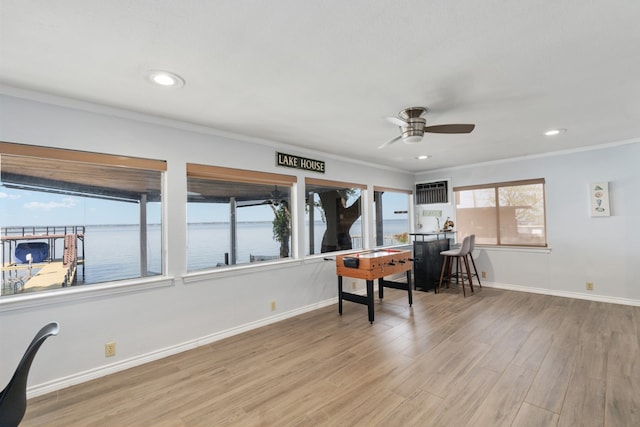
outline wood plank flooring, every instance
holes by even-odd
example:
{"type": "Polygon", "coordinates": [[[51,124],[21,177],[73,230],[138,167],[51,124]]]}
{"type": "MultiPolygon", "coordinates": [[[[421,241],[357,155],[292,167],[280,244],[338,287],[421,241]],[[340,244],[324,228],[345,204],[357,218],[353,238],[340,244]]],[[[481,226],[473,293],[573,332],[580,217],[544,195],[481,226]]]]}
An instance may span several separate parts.
{"type": "Polygon", "coordinates": [[[407,306],[406,292],[390,289],[385,292],[385,301],[376,303],[375,322],[369,325],[365,306],[344,302],[344,316],[339,316],[335,305],[267,326],[187,352],[30,400],[22,426],[119,426],[515,426],[640,426],[640,308],[486,288],[465,299],[456,287],[438,294],[415,292],[413,309],[407,306]]]}

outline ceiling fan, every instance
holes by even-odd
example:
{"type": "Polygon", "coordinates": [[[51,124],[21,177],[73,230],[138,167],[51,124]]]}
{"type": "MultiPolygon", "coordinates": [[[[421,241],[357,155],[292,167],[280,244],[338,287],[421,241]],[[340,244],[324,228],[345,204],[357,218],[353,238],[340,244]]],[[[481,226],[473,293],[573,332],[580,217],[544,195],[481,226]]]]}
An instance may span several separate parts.
{"type": "Polygon", "coordinates": [[[386,142],[377,148],[380,149],[392,144],[400,139],[409,144],[419,143],[422,139],[425,132],[433,133],[456,134],[470,133],[475,128],[475,124],[450,124],[426,126],[426,119],[422,116],[428,112],[427,108],[421,107],[412,107],[401,111],[397,117],[387,117],[386,119],[392,123],[398,125],[401,129],[401,135],[391,140],[386,142]]]}

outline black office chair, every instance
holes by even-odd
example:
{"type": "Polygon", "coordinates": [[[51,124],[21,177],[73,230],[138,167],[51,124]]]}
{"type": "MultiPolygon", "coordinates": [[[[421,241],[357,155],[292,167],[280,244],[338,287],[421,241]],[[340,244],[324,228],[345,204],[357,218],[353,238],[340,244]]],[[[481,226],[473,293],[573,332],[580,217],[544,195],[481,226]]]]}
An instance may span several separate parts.
{"type": "Polygon", "coordinates": [[[51,322],[42,328],[36,335],[28,347],[11,379],[6,387],[0,393],[0,426],[5,427],[15,427],[19,425],[26,411],[27,402],[26,391],[28,374],[35,355],[44,341],[50,336],[58,334],[59,326],[58,322],[51,322]]]}

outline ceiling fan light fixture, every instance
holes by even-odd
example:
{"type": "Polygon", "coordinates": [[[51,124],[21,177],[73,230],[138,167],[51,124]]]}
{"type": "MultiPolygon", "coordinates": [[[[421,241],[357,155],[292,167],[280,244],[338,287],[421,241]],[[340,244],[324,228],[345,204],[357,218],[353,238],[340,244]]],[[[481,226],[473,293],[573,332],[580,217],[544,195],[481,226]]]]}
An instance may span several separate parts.
{"type": "Polygon", "coordinates": [[[422,141],[423,137],[422,135],[408,135],[402,137],[403,142],[409,144],[414,144],[418,143],[422,141]]]}

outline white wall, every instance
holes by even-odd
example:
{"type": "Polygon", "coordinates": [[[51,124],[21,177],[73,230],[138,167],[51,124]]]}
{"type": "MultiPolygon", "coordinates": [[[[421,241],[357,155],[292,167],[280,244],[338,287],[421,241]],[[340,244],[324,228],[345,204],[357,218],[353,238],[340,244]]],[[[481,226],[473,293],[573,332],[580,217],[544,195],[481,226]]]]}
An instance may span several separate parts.
{"type": "MultiPolygon", "coordinates": [[[[453,187],[525,179],[542,178],[546,179],[546,215],[548,250],[498,249],[481,248],[475,252],[479,270],[487,272],[487,282],[503,287],[636,305],[640,305],[640,281],[637,274],[640,261],[640,141],[606,146],[590,150],[549,156],[508,161],[416,174],[416,182],[447,178],[451,178],[453,187]],[[601,181],[609,181],[611,217],[590,217],[588,184],[601,181]],[[586,291],[586,281],[594,282],[594,291],[586,291]]],[[[448,205],[449,213],[454,214],[454,205],[448,205]]]]}
{"type": "MultiPolygon", "coordinates": [[[[325,261],[320,257],[295,260],[273,266],[251,266],[224,273],[184,276],[186,261],[186,163],[190,162],[297,175],[299,184],[297,190],[298,209],[304,212],[304,177],[309,176],[403,189],[412,189],[414,175],[363,164],[345,161],[319,152],[311,152],[273,142],[230,136],[219,132],[109,108],[34,94],[9,88],[1,88],[6,95],[0,95],[0,140],[11,142],[167,160],[165,203],[167,239],[167,276],[158,280],[139,280],[144,286],[123,288],[117,283],[0,299],[0,384],[6,384],[34,333],[48,321],[57,320],[61,325],[60,336],[47,340],[34,363],[29,380],[31,396],[40,394],[179,351],[235,333],[335,302],[337,291],[334,263],[325,261]],[[326,161],[325,175],[275,167],[275,150],[326,161]],[[104,344],[110,341],[117,342],[117,357],[104,358],[104,344]],[[276,312],[270,312],[270,302],[276,300],[276,312]]],[[[298,252],[305,253],[305,235],[297,234],[298,252]]]]}

